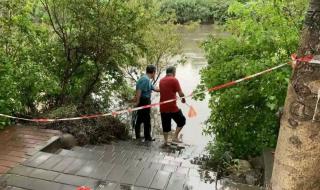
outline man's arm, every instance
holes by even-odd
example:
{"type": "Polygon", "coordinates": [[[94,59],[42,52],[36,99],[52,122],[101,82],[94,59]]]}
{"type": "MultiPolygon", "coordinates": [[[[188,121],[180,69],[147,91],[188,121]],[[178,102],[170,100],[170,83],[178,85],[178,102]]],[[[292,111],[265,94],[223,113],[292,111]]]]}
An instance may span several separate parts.
{"type": "Polygon", "coordinates": [[[181,101],[182,103],[186,103],[186,101],[184,97],[185,97],[184,93],[182,92],[180,84],[178,80],[176,78],[175,82],[176,90],[181,98],[182,98],[181,101]]]}
{"type": "Polygon", "coordinates": [[[141,90],[139,89],[137,89],[136,92],[135,100],[136,104],[136,106],[138,106],[140,102],[141,92],[141,90]]]}
{"type": "Polygon", "coordinates": [[[136,106],[138,106],[140,102],[141,92],[143,92],[139,89],[137,89],[136,92],[135,100],[136,104],[136,106]]]}
{"type": "Polygon", "coordinates": [[[186,103],[185,96],[181,89],[178,91],[179,96],[182,97],[181,101],[182,103],[186,103]]]}

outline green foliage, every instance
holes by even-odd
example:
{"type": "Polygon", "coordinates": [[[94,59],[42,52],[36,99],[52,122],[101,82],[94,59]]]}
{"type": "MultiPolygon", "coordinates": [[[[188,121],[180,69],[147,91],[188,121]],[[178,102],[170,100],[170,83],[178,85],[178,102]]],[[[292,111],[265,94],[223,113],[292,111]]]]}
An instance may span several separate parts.
{"type": "MultiPolygon", "coordinates": [[[[175,55],[179,48],[179,37],[174,35],[175,27],[171,21],[163,25],[164,21],[172,20],[171,15],[159,15],[159,7],[156,1],[134,0],[95,1],[87,0],[80,1],[66,0],[2,0],[0,6],[0,113],[15,115],[35,115],[61,106],[62,110],[73,111],[65,108],[65,105],[74,105],[80,113],[106,111],[121,101],[114,101],[115,98],[122,97],[132,92],[129,88],[126,80],[127,74],[124,70],[130,67],[141,68],[145,63],[140,60],[144,59],[151,63],[158,63],[163,66],[165,54],[175,55]]],[[[11,121],[0,118],[0,126],[6,125],[11,121]]]]}
{"type": "Polygon", "coordinates": [[[141,59],[137,60],[138,64],[129,66],[125,70],[133,81],[137,81],[137,80],[145,70],[146,66],[151,64],[156,66],[157,74],[155,82],[158,80],[162,72],[166,66],[170,64],[170,60],[175,56],[181,54],[181,35],[177,32],[179,25],[175,25],[175,16],[171,14],[158,14],[161,6],[161,2],[149,0],[148,3],[152,5],[148,5],[146,16],[157,21],[152,23],[148,26],[148,30],[145,31],[145,35],[143,36],[143,40],[145,44],[145,49],[141,53],[140,58],[141,59]]]}
{"type": "Polygon", "coordinates": [[[229,5],[233,0],[223,0],[225,1],[217,0],[165,0],[162,5],[161,10],[162,13],[175,13],[177,17],[177,23],[184,23],[192,21],[199,21],[203,23],[212,23],[216,21],[223,22],[226,20],[227,16],[226,12],[229,5]]]}
{"type": "MultiPolygon", "coordinates": [[[[42,25],[33,23],[34,15],[32,7],[37,4],[33,1],[4,0],[0,2],[0,12],[1,16],[0,21],[0,84],[0,109],[1,113],[9,114],[18,113],[23,114],[29,111],[35,110],[36,104],[42,100],[44,91],[49,94],[55,91],[57,87],[55,78],[50,74],[43,63],[48,61],[53,57],[50,57],[50,52],[46,52],[47,48],[47,44],[45,38],[49,37],[48,34],[42,25]],[[48,53],[43,55],[44,52],[48,53]]],[[[0,126],[9,124],[9,120],[4,120],[0,117],[0,126]]]]}
{"type": "MultiPolygon", "coordinates": [[[[236,2],[230,5],[228,12],[233,17],[228,19],[225,27],[229,35],[224,38],[215,38],[213,35],[204,45],[209,64],[206,68],[202,70],[202,80],[203,84],[200,88],[210,87],[230,81],[238,79],[243,77],[289,61],[290,55],[297,49],[300,31],[302,26],[303,17],[302,16],[307,4],[307,0],[296,0],[291,2],[275,1],[266,1],[258,0],[245,3],[236,2]]],[[[211,93],[211,97],[209,105],[212,111],[205,132],[209,134],[214,134],[215,138],[214,143],[211,147],[212,153],[230,151],[234,157],[243,158],[250,156],[259,154],[264,147],[275,147],[279,124],[279,120],[275,114],[284,103],[288,81],[291,69],[288,65],[288,67],[265,75],[247,82],[243,82],[233,87],[216,92],[211,93]]]]}

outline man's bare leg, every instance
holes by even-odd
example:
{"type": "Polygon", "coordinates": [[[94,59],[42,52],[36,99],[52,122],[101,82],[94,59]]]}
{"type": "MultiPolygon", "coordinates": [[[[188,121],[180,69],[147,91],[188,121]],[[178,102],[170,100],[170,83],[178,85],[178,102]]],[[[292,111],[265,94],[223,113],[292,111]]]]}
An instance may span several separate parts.
{"type": "Polygon", "coordinates": [[[177,127],[173,138],[172,141],[175,142],[180,143],[183,142],[178,139],[178,136],[182,129],[182,127],[177,127]]]}
{"type": "Polygon", "coordinates": [[[164,140],[164,145],[168,145],[168,139],[169,133],[167,132],[163,132],[164,140]]]}

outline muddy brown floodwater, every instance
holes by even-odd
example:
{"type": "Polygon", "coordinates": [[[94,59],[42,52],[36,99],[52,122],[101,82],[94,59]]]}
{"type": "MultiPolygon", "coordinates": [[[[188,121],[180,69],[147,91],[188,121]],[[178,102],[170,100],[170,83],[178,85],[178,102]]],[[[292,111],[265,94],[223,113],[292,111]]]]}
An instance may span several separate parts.
{"type": "MultiPolygon", "coordinates": [[[[187,95],[194,91],[199,83],[201,78],[200,73],[201,69],[207,65],[207,61],[205,57],[203,49],[200,47],[204,40],[207,39],[210,34],[219,35],[224,35],[223,33],[219,32],[218,27],[214,25],[200,25],[195,28],[191,30],[186,27],[181,27],[178,31],[182,37],[182,51],[183,55],[186,59],[186,63],[177,65],[177,69],[176,78],[179,80],[181,87],[185,94],[187,95]]],[[[181,134],[182,134],[182,140],[186,143],[192,145],[197,145],[199,153],[202,152],[207,144],[212,138],[203,134],[203,129],[205,126],[204,122],[207,120],[210,114],[210,110],[208,104],[209,97],[207,96],[203,101],[196,101],[191,99],[187,99],[187,103],[192,105],[195,109],[197,113],[197,117],[193,118],[187,118],[187,123],[181,134]]],[[[190,108],[189,107],[179,102],[178,105],[186,116],[190,108]]],[[[174,65],[180,57],[174,57],[171,61],[174,65]]]]}

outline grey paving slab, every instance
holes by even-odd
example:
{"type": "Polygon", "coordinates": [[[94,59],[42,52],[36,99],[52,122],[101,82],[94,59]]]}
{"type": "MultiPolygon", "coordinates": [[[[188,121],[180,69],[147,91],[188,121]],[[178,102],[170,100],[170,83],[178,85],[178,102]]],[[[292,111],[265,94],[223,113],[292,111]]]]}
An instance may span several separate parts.
{"type": "Polygon", "coordinates": [[[119,185],[114,189],[117,190],[135,190],[135,188],[133,187],[134,186],[121,184],[119,185]]]}
{"type": "MultiPolygon", "coordinates": [[[[198,177],[188,177],[187,179],[186,177],[185,189],[200,190],[202,189],[199,189],[200,182],[200,178],[198,177]]],[[[205,190],[204,188],[203,190],[205,190]]]]}
{"type": "Polygon", "coordinates": [[[142,171],[135,184],[135,186],[145,187],[148,188],[151,184],[155,175],[156,175],[157,171],[157,170],[154,169],[144,168],[144,170],[142,171]]]}
{"type": "Polygon", "coordinates": [[[61,149],[58,154],[63,156],[67,156],[70,151],[65,149],[61,149]]]}
{"type": "Polygon", "coordinates": [[[164,165],[162,169],[163,171],[174,172],[176,171],[177,167],[176,165],[164,165]]]}
{"type": "Polygon", "coordinates": [[[115,152],[113,155],[114,160],[118,160],[122,158],[123,156],[122,152],[115,152]]]}
{"type": "Polygon", "coordinates": [[[132,157],[135,152],[134,150],[130,150],[126,152],[126,156],[132,158],[132,157]]]}
{"type": "Polygon", "coordinates": [[[15,187],[8,187],[4,190],[26,190],[26,189],[15,187]]]}
{"type": "Polygon", "coordinates": [[[59,153],[61,155],[72,157],[83,159],[90,160],[99,160],[101,159],[101,155],[96,152],[83,152],[85,151],[77,152],[68,150],[64,150],[59,153]]]}
{"type": "Polygon", "coordinates": [[[114,158],[114,154],[112,153],[107,153],[109,154],[104,154],[101,159],[101,161],[108,162],[112,162],[114,158]]]}
{"type": "Polygon", "coordinates": [[[51,169],[51,170],[59,172],[62,172],[74,162],[75,158],[66,158],[64,159],[59,163],[52,168],[51,169]]]}
{"type": "Polygon", "coordinates": [[[20,175],[24,176],[28,176],[34,169],[35,168],[19,165],[21,166],[18,166],[10,170],[9,173],[20,175]]]}
{"type": "MultiPolygon", "coordinates": [[[[74,190],[79,186],[85,185],[90,187],[95,190],[179,190],[184,190],[188,189],[197,190],[214,190],[213,184],[202,182],[199,177],[204,175],[203,170],[197,171],[199,167],[192,164],[182,156],[184,151],[179,156],[179,152],[173,153],[164,152],[163,149],[158,148],[155,142],[147,144],[141,143],[122,142],[111,145],[98,146],[93,146],[89,149],[84,147],[77,147],[72,150],[62,150],[59,155],[38,153],[25,162],[23,166],[18,167],[11,170],[8,179],[19,185],[11,185],[26,190],[46,190],[49,188],[41,189],[47,186],[53,190],[74,190]],[[97,187],[99,181],[107,184],[97,187]]],[[[188,147],[185,149],[190,152],[188,147]]]]}
{"type": "Polygon", "coordinates": [[[188,175],[189,171],[189,168],[185,167],[178,167],[175,173],[184,175],[188,175]]]}
{"type": "Polygon", "coordinates": [[[9,190],[24,190],[26,189],[16,187],[13,187],[9,188],[9,190]]]}
{"type": "Polygon", "coordinates": [[[170,179],[167,187],[166,190],[184,190],[184,185],[186,181],[186,177],[185,175],[177,174],[173,173],[170,179]]]}
{"type": "Polygon", "coordinates": [[[77,187],[76,186],[66,185],[61,185],[63,186],[59,189],[62,190],[76,190],[77,187]]]}
{"type": "Polygon", "coordinates": [[[125,152],[122,153],[114,158],[113,163],[118,164],[124,164],[129,158],[127,156],[125,152]]]}
{"type": "Polygon", "coordinates": [[[128,168],[125,166],[119,165],[115,165],[112,169],[108,176],[107,175],[107,180],[109,181],[116,182],[120,182],[121,179],[124,174],[128,168]]]}
{"type": "Polygon", "coordinates": [[[87,144],[89,145],[85,145],[84,148],[91,149],[93,149],[97,146],[93,145],[87,144]]]}
{"type": "Polygon", "coordinates": [[[97,169],[92,172],[91,171],[90,177],[97,179],[99,179],[104,181],[108,178],[107,177],[111,171],[114,166],[113,164],[109,163],[102,163],[97,169]]]}
{"type": "Polygon", "coordinates": [[[34,179],[30,185],[32,187],[29,189],[36,190],[60,190],[62,186],[63,185],[58,183],[42,180],[38,179],[34,179]]]}
{"type": "Polygon", "coordinates": [[[133,190],[149,190],[147,188],[141,187],[133,187],[133,190]]]}
{"type": "Polygon", "coordinates": [[[29,175],[30,177],[42,179],[47,180],[54,180],[59,174],[59,173],[51,171],[40,169],[34,169],[29,175]]]}
{"type": "Polygon", "coordinates": [[[124,164],[125,166],[126,164],[129,168],[132,167],[136,167],[138,165],[139,161],[137,160],[128,159],[124,164]]]}
{"type": "Polygon", "coordinates": [[[136,165],[140,167],[140,166],[144,168],[149,168],[151,164],[151,162],[147,161],[140,161],[140,162],[136,165]]]}
{"type": "MultiPolygon", "coordinates": [[[[80,151],[80,153],[83,149],[84,151],[84,148],[79,146],[74,146],[72,149],[72,151],[80,151]]],[[[91,149],[87,149],[85,150],[89,150],[91,149]]]]}
{"type": "Polygon", "coordinates": [[[100,151],[104,151],[105,150],[105,146],[98,146],[100,145],[96,146],[95,145],[94,150],[100,151]]]}
{"type": "Polygon", "coordinates": [[[18,187],[26,189],[30,189],[32,188],[31,185],[33,181],[33,179],[28,177],[16,175],[12,175],[5,181],[7,181],[7,185],[11,186],[18,187]]]}
{"type": "Polygon", "coordinates": [[[152,161],[154,162],[158,162],[164,159],[165,156],[163,155],[158,155],[160,154],[156,155],[157,156],[153,157],[152,161]]]}
{"type": "Polygon", "coordinates": [[[105,145],[104,148],[105,151],[108,152],[106,151],[110,152],[114,152],[115,148],[114,145],[105,145]]]}
{"type": "Polygon", "coordinates": [[[83,177],[72,175],[65,174],[61,174],[53,181],[60,183],[76,186],[87,186],[91,188],[93,188],[97,185],[98,181],[93,179],[83,177]]]}
{"type": "Polygon", "coordinates": [[[81,167],[80,169],[76,174],[76,175],[83,176],[91,176],[93,172],[97,169],[98,169],[101,164],[102,163],[100,163],[96,161],[90,161],[88,162],[81,167]]]}
{"type": "Polygon", "coordinates": [[[165,188],[168,183],[171,176],[171,172],[163,171],[158,171],[154,178],[150,187],[150,188],[154,189],[158,189],[161,190],[165,188]]]}
{"type": "Polygon", "coordinates": [[[52,156],[53,154],[46,153],[42,152],[38,153],[35,156],[23,163],[23,165],[34,167],[37,167],[52,156]]]}
{"type": "MultiPolygon", "coordinates": [[[[215,183],[209,184],[211,183],[206,183],[202,181],[200,181],[199,186],[196,188],[194,189],[201,190],[210,190],[215,189],[215,183]]],[[[249,190],[248,188],[247,190],[249,190]]]]}
{"type": "Polygon", "coordinates": [[[153,169],[159,170],[162,169],[163,165],[164,164],[158,163],[151,163],[150,168],[153,169]]]}
{"type": "Polygon", "coordinates": [[[140,152],[137,152],[135,153],[133,158],[137,160],[147,159],[144,157],[144,152],[138,151],[140,152]]]}
{"type": "Polygon", "coordinates": [[[77,173],[88,161],[86,160],[78,159],[74,159],[70,165],[64,170],[64,173],[73,174],[77,173]]]}
{"type": "Polygon", "coordinates": [[[170,160],[166,160],[164,159],[162,160],[161,160],[157,163],[166,164],[170,164],[170,160]]]}
{"type": "Polygon", "coordinates": [[[5,174],[1,176],[0,177],[0,187],[5,186],[3,185],[7,186],[8,184],[7,183],[7,179],[11,176],[15,174],[5,174]]]}
{"type": "Polygon", "coordinates": [[[29,159],[24,162],[25,163],[27,163],[34,159],[38,156],[42,154],[42,152],[38,152],[34,154],[29,158],[29,159]]]}
{"type": "Polygon", "coordinates": [[[101,190],[115,190],[117,188],[118,184],[116,183],[109,183],[101,185],[96,189],[101,190]]]}
{"type": "Polygon", "coordinates": [[[191,168],[189,171],[188,176],[196,177],[200,177],[200,172],[202,172],[202,171],[197,169],[191,168]]]}
{"type": "Polygon", "coordinates": [[[181,166],[182,163],[179,161],[171,160],[170,159],[169,164],[179,166],[181,166]]]}
{"type": "Polygon", "coordinates": [[[121,179],[121,184],[126,184],[133,185],[136,181],[142,171],[143,168],[139,167],[133,167],[135,168],[131,168],[126,171],[124,175],[121,179]]]}
{"type": "Polygon", "coordinates": [[[51,169],[55,167],[53,166],[55,166],[62,161],[63,157],[58,155],[55,155],[49,158],[49,159],[45,161],[37,167],[44,169],[50,170],[51,169]]]}

